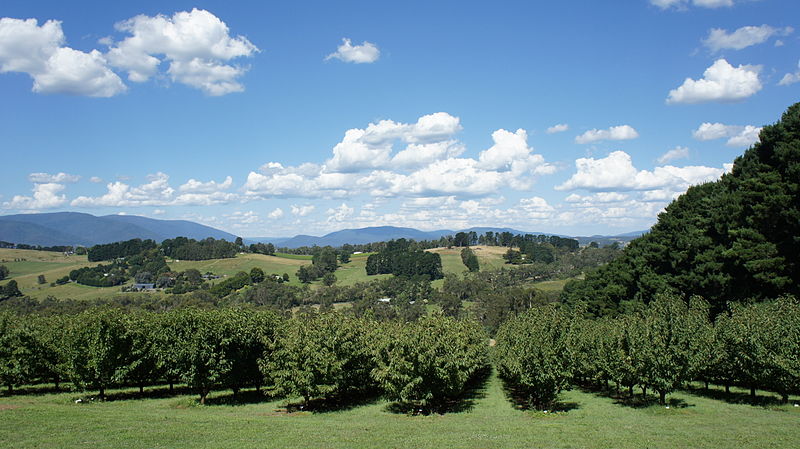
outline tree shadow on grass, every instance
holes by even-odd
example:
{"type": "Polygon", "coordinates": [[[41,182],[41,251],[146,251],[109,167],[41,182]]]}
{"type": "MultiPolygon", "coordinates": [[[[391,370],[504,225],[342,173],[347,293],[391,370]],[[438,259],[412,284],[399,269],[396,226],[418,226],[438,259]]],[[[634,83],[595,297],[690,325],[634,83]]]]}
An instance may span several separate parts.
{"type": "Polygon", "coordinates": [[[412,415],[424,415],[468,412],[474,408],[478,400],[485,398],[488,381],[491,375],[492,371],[491,367],[487,367],[479,372],[468,381],[463,392],[456,397],[451,398],[447,398],[437,403],[424,406],[418,404],[412,403],[395,402],[388,405],[385,409],[392,413],[412,415]]]}
{"type": "Polygon", "coordinates": [[[62,384],[57,388],[51,384],[43,384],[41,385],[27,385],[14,388],[14,389],[10,395],[6,388],[0,393],[0,397],[27,396],[39,396],[43,395],[64,393],[73,391],[72,388],[62,384]]]}
{"type": "Polygon", "coordinates": [[[268,402],[274,400],[273,398],[269,397],[262,391],[253,389],[251,390],[240,390],[237,394],[233,394],[233,392],[208,397],[205,402],[205,406],[236,406],[268,402]]]}
{"type": "Polygon", "coordinates": [[[741,392],[735,391],[727,392],[723,389],[711,388],[707,389],[703,388],[690,388],[684,390],[693,395],[711,399],[723,401],[732,404],[743,404],[764,407],[776,407],[784,405],[778,397],[771,395],[757,395],[753,399],[749,392],[741,392]]]}
{"type": "Polygon", "coordinates": [[[284,408],[279,410],[280,412],[291,413],[303,412],[322,413],[339,412],[373,404],[381,400],[380,393],[373,391],[355,394],[347,394],[323,398],[317,398],[311,399],[308,403],[302,402],[287,402],[284,408]]]}
{"type": "MultiPolygon", "coordinates": [[[[600,389],[583,386],[579,388],[584,392],[593,394],[596,396],[612,399],[614,404],[636,409],[645,408],[660,405],[658,396],[651,394],[643,395],[637,392],[632,396],[625,390],[618,391],[610,389],[600,389]]],[[[694,404],[691,404],[682,399],[668,396],[666,400],[666,406],[673,408],[683,408],[694,407],[694,404]]]]}
{"type": "MultiPolygon", "coordinates": [[[[531,403],[528,395],[522,390],[504,379],[501,379],[503,384],[503,389],[506,396],[516,409],[525,411],[540,410],[531,403]]],[[[542,411],[553,412],[568,412],[574,410],[579,409],[580,405],[576,402],[557,400],[542,408],[542,411]]]]}
{"type": "MultiPolygon", "coordinates": [[[[193,390],[187,386],[176,386],[171,390],[165,386],[159,386],[157,387],[147,387],[141,392],[137,389],[130,389],[107,392],[105,401],[109,402],[114,401],[138,400],[145,399],[160,399],[178,396],[193,394],[193,390]]],[[[86,392],[96,398],[96,392],[86,392]]]]}

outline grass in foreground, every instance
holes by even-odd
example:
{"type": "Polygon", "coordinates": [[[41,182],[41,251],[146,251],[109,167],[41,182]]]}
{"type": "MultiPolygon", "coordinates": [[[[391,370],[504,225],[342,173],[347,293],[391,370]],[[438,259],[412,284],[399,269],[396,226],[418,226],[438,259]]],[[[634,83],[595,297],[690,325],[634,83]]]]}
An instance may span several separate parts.
{"type": "MultiPolygon", "coordinates": [[[[670,397],[684,406],[668,409],[659,406],[629,407],[605,396],[575,390],[563,393],[562,401],[570,406],[568,412],[544,413],[518,410],[507,400],[500,381],[493,375],[462,412],[427,416],[410,416],[390,412],[387,402],[379,401],[342,410],[320,413],[286,412],[286,401],[261,402],[245,400],[232,406],[228,392],[218,392],[210,398],[212,405],[197,406],[195,395],[76,404],[77,393],[26,395],[0,398],[0,446],[19,448],[48,447],[131,447],[164,448],[193,447],[202,448],[241,447],[407,448],[411,447],[450,448],[612,447],[616,448],[721,447],[795,447],[800,435],[800,408],[786,406],[769,408],[727,402],[689,393],[676,393],[670,397]]],[[[129,389],[127,397],[137,396],[129,389]]]]}

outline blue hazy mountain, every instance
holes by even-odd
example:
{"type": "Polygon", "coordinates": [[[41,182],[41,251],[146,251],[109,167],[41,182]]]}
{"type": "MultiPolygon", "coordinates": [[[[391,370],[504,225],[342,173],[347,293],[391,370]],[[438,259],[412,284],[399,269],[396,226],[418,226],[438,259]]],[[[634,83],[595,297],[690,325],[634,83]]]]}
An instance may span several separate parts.
{"type": "Polygon", "coordinates": [[[60,212],[56,213],[26,214],[0,216],[0,240],[8,242],[47,246],[60,245],[90,245],[128,240],[133,238],[150,239],[160,242],[165,239],[181,236],[197,239],[211,237],[233,241],[237,236],[207,226],[184,220],[160,220],[137,216],[120,215],[94,216],[89,214],[72,212],[60,212]]]}
{"type": "MultiPolygon", "coordinates": [[[[271,243],[278,247],[296,248],[304,246],[340,246],[346,243],[355,244],[362,244],[402,238],[418,240],[435,240],[448,235],[454,235],[458,232],[475,232],[480,235],[490,231],[496,233],[509,232],[513,234],[556,235],[563,237],[568,237],[567,235],[546,233],[534,231],[522,231],[511,228],[489,227],[474,227],[457,231],[449,230],[422,231],[410,228],[386,226],[352,229],[346,229],[330,233],[322,236],[298,235],[291,237],[254,237],[245,240],[250,243],[258,242],[271,243]]],[[[621,243],[629,241],[646,231],[636,231],[615,236],[575,237],[583,246],[595,240],[599,245],[606,245],[617,241],[621,243]]]]}
{"type": "MultiPolygon", "coordinates": [[[[235,235],[207,226],[184,220],[162,220],[130,215],[119,215],[95,216],[89,214],[72,212],[28,214],[0,216],[0,241],[46,246],[65,245],[79,245],[90,246],[96,244],[127,240],[135,238],[150,239],[160,242],[168,238],[183,236],[199,240],[209,237],[231,241],[235,240],[235,235]]],[[[435,240],[448,235],[454,235],[458,232],[475,232],[480,235],[490,231],[496,233],[509,232],[513,234],[540,234],[566,236],[561,234],[554,234],[497,227],[476,227],[460,230],[445,230],[423,231],[405,227],[381,226],[336,231],[322,236],[298,235],[291,237],[256,237],[245,239],[247,243],[268,242],[280,247],[296,248],[303,246],[340,246],[346,243],[362,244],[402,238],[418,240],[435,240]]],[[[605,246],[616,241],[623,243],[629,241],[646,231],[638,231],[613,236],[574,237],[584,246],[593,240],[605,246]]]]}

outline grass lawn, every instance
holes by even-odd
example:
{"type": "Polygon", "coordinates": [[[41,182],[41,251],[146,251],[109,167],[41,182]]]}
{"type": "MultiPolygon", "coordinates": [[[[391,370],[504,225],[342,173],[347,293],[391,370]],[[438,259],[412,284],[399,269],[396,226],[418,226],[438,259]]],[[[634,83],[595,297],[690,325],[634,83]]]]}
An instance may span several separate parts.
{"type": "MultiPolygon", "coordinates": [[[[462,404],[464,410],[443,415],[414,416],[392,413],[383,400],[332,412],[285,412],[286,401],[260,402],[254,394],[249,400],[233,405],[228,392],[214,393],[209,400],[212,405],[198,406],[195,396],[184,396],[115,400],[103,403],[73,403],[80,393],[38,394],[0,397],[0,446],[20,449],[45,447],[140,448],[280,448],[287,447],[310,448],[601,448],[763,448],[796,447],[800,434],[800,408],[789,406],[764,407],[732,403],[688,393],[677,393],[670,396],[676,406],[666,409],[660,406],[630,407],[602,395],[575,390],[563,393],[562,400],[568,411],[549,413],[521,411],[507,400],[499,380],[492,376],[486,385],[462,404]]],[[[124,393],[130,398],[137,397],[133,389],[124,393]]]]}
{"type": "Polygon", "coordinates": [[[259,267],[267,274],[289,274],[291,284],[301,285],[295,274],[301,265],[309,265],[311,260],[305,260],[258,254],[244,253],[232,258],[195,261],[181,260],[176,262],[168,260],[168,264],[171,270],[179,272],[193,267],[202,273],[211,272],[215,274],[231,276],[241,271],[249,272],[253,267],[259,267]]]}

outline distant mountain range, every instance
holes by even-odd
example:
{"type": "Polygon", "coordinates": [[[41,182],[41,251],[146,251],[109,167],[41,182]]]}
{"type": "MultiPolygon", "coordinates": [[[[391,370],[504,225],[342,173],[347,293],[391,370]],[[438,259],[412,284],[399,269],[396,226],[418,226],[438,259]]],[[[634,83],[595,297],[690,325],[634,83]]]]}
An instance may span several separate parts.
{"type": "Polygon", "coordinates": [[[334,232],[321,236],[299,235],[292,237],[257,237],[245,239],[247,243],[271,243],[279,247],[296,248],[304,246],[340,246],[346,243],[355,244],[363,244],[402,238],[418,240],[435,240],[448,235],[454,235],[458,232],[475,232],[480,235],[490,231],[496,233],[509,232],[513,234],[555,235],[577,239],[582,245],[586,245],[593,241],[602,246],[617,242],[623,243],[630,241],[647,231],[638,231],[612,236],[572,236],[532,231],[522,231],[510,228],[476,227],[454,231],[448,230],[422,231],[410,228],[387,226],[353,229],[346,229],[334,232]]]}
{"type": "Polygon", "coordinates": [[[128,240],[135,238],[150,239],[160,242],[166,239],[181,236],[197,239],[203,239],[209,237],[231,241],[235,240],[236,236],[207,226],[184,220],[160,220],[137,216],[121,215],[95,216],[89,214],[72,212],[61,212],[57,213],[27,214],[0,216],[0,240],[7,242],[46,246],[67,245],[78,245],[89,246],[97,244],[128,240]]]}
{"type": "MultiPolygon", "coordinates": [[[[162,220],[130,215],[119,215],[95,216],[89,214],[72,212],[26,214],[0,216],[0,241],[46,246],[69,245],[91,246],[97,244],[128,240],[133,238],[150,239],[160,242],[166,239],[181,236],[200,240],[209,237],[234,241],[235,235],[207,226],[184,220],[162,220]]],[[[489,231],[497,233],[558,235],[565,238],[570,236],[531,231],[522,231],[510,228],[476,227],[454,231],[448,230],[423,231],[411,228],[382,226],[340,230],[321,236],[299,235],[292,237],[258,237],[244,239],[246,243],[272,243],[279,247],[297,248],[303,246],[340,246],[346,243],[361,244],[402,238],[418,240],[435,240],[448,235],[454,235],[458,232],[475,232],[480,235],[489,231]]],[[[641,231],[611,236],[574,237],[583,245],[594,241],[601,245],[632,240],[647,231],[641,231]]]]}

